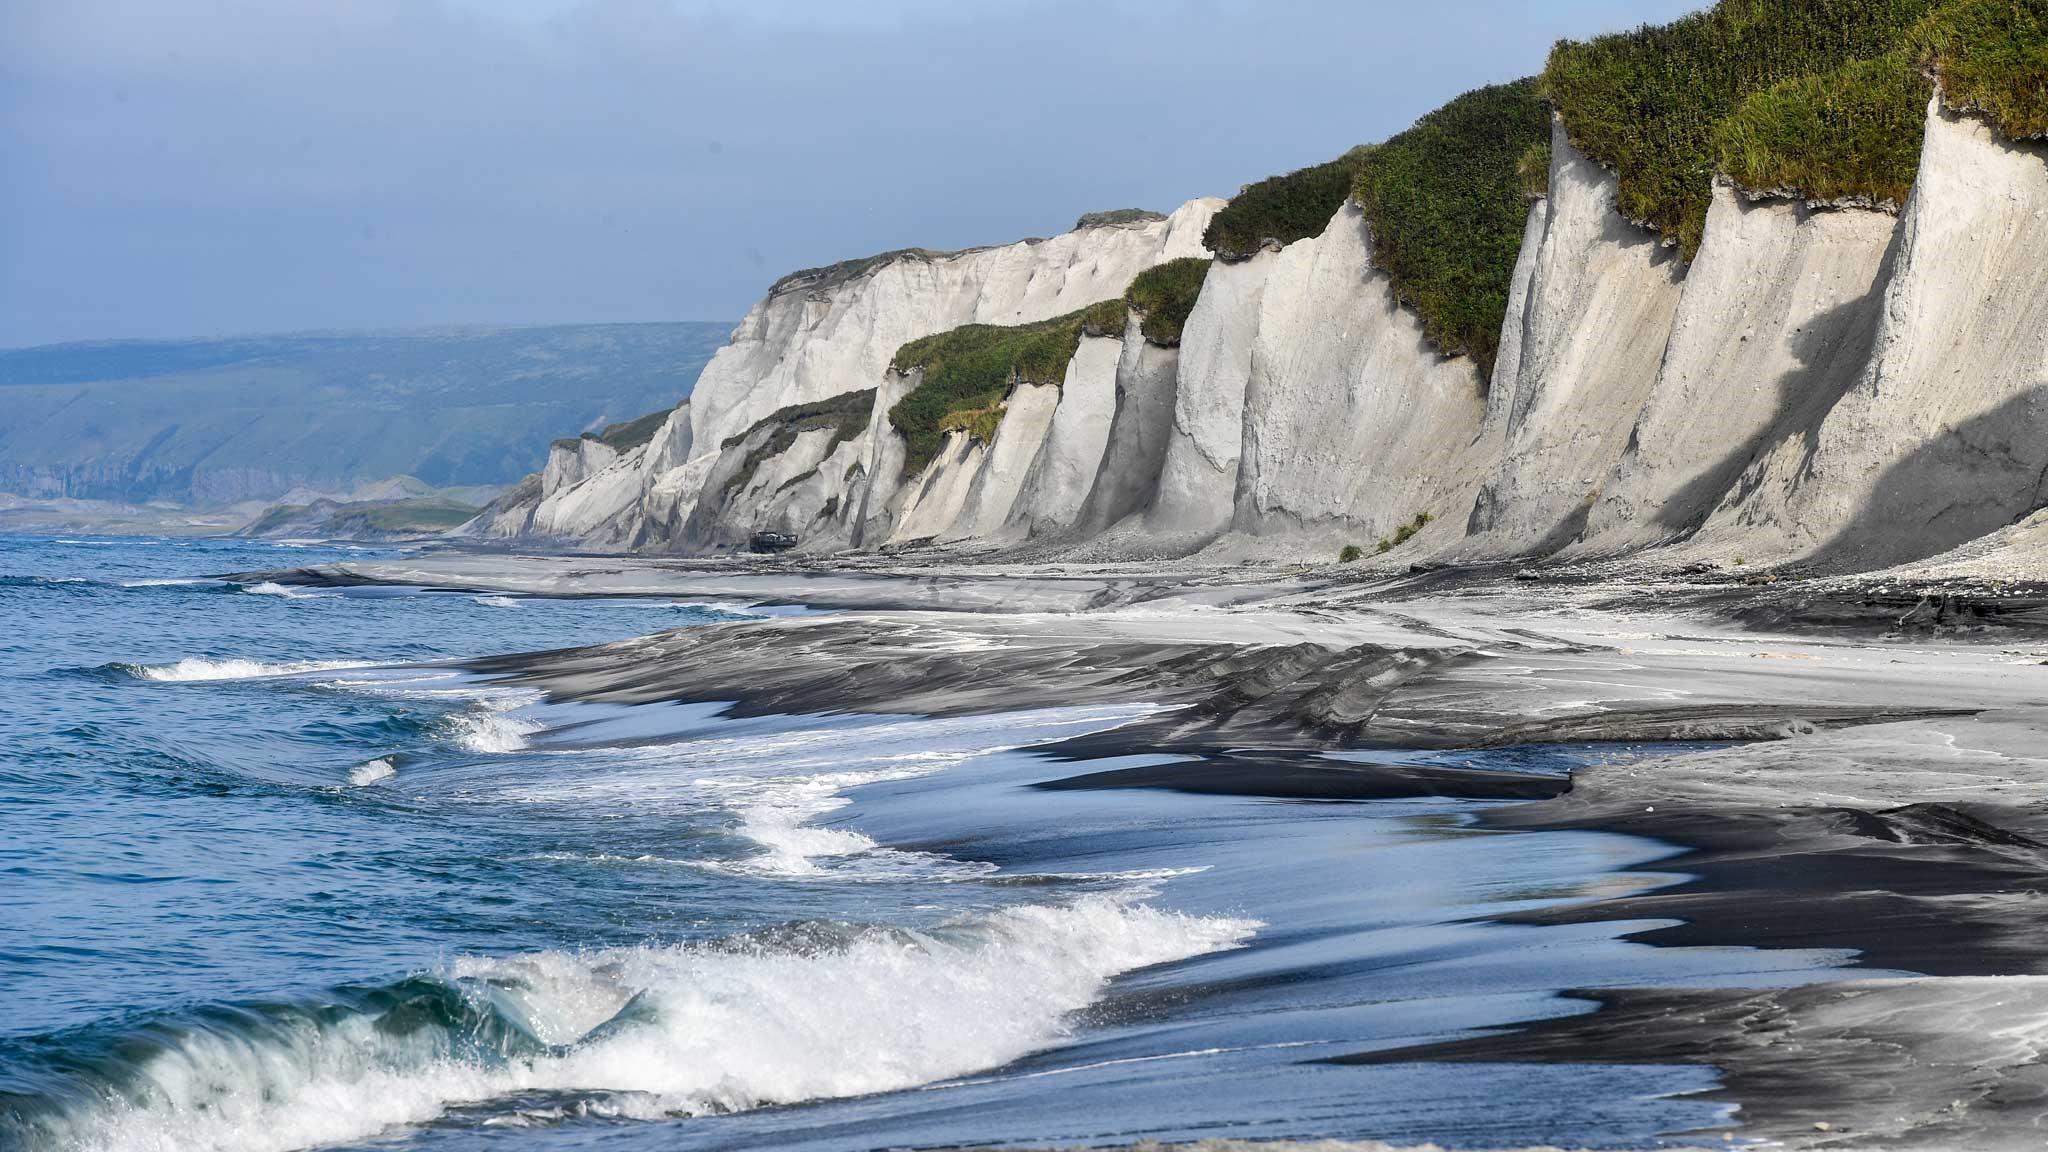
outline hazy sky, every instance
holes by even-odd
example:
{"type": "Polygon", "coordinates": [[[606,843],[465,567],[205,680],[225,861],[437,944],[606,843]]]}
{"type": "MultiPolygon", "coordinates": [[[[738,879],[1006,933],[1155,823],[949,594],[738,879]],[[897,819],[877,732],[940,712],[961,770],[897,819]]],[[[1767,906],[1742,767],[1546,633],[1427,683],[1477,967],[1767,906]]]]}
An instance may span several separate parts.
{"type": "Polygon", "coordinates": [[[0,347],[76,339],[453,323],[737,319],[775,277],[792,269],[900,246],[957,247],[1060,232],[1082,211],[1129,206],[1165,209],[1385,137],[1461,90],[1535,72],[1553,39],[1667,19],[1701,0],[444,0],[0,0],[0,347]]]}

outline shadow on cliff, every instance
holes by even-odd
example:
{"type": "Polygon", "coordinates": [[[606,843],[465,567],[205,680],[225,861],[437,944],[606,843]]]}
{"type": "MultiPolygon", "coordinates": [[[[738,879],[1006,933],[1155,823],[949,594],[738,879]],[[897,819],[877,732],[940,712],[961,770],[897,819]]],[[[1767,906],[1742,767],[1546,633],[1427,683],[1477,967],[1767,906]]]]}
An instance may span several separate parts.
{"type": "MultiPolygon", "coordinates": [[[[1652,517],[1653,523],[1672,532],[1674,542],[1692,537],[1721,502],[1739,503],[1751,494],[1760,480],[1752,467],[1777,444],[1799,436],[1805,443],[1800,471],[1803,476],[1817,446],[1820,424],[1837,403],[1854,386],[1873,356],[1886,287],[1890,283],[1899,247],[1899,232],[1896,228],[1869,290],[1862,296],[1819,315],[1792,333],[1788,346],[1798,365],[1777,379],[1777,407],[1769,421],[1677,490],[1652,517]]],[[[1632,435],[1629,452],[1636,450],[1632,435]]]]}
{"type": "MultiPolygon", "coordinates": [[[[1493,533],[1507,520],[1512,506],[1531,497],[1517,492],[1513,476],[1547,467],[1548,460],[1540,458],[1525,463],[1519,458],[1528,447],[1523,436],[1546,392],[1561,386],[1571,392],[1585,385],[1577,377],[1587,366],[1569,363],[1559,368],[1560,348],[1572,341],[1538,339],[1547,324],[1566,331],[1578,327],[1598,293],[1593,277],[1582,270],[1563,286],[1552,286],[1542,268],[1533,273],[1527,291],[1531,302],[1521,316],[1522,332],[1515,369],[1483,385],[1489,394],[1494,383],[1505,378],[1513,389],[1505,404],[1506,460],[1494,476],[1479,485],[1464,525],[1467,538],[1493,533]],[[1556,298],[1542,313],[1535,301],[1547,297],[1556,298]],[[1566,314],[1573,318],[1559,323],[1550,319],[1548,313],[1566,314]]],[[[1603,218],[1596,247],[1642,252],[1648,269],[1682,285],[1687,270],[1675,246],[1665,244],[1656,233],[1609,210],[1603,218]]],[[[1584,537],[1594,502],[1592,496],[1572,502],[1535,543],[1516,550],[1520,558],[1539,559],[1556,554],[1584,537]]],[[[1670,315],[1666,313],[1659,324],[1627,327],[1633,338],[1668,339],[1670,315]]],[[[1487,435],[1484,422],[1472,442],[1476,444],[1487,435]]],[[[1586,432],[1583,426],[1573,430],[1575,440],[1586,432]]],[[[1617,356],[1629,354],[1625,341],[1617,356]]],[[[1544,244],[1551,244],[1547,225],[1544,244]]]]}
{"type": "Polygon", "coordinates": [[[1829,568],[1860,570],[1913,561],[1941,553],[2008,526],[2048,502],[2048,379],[1985,412],[1946,429],[1883,471],[1872,488],[1872,494],[1850,521],[1812,555],[1815,562],[1829,568]]]}

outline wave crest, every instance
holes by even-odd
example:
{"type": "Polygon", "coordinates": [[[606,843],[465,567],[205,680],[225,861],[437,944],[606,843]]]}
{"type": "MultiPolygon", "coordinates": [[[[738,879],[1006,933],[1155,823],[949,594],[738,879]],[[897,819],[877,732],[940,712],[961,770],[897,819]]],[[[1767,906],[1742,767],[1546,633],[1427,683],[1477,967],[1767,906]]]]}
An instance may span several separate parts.
{"type": "Polygon", "coordinates": [[[172,664],[160,665],[115,665],[140,679],[163,682],[191,682],[251,679],[369,667],[370,662],[345,660],[272,662],[238,658],[222,659],[187,657],[172,664]]]}
{"type": "Polygon", "coordinates": [[[81,1084],[32,1114],[16,1113],[32,1144],[79,1152],[193,1147],[272,1152],[371,1136],[393,1126],[430,1121],[452,1105],[534,1092],[581,1094],[591,1098],[571,1111],[640,1116],[701,1114],[908,1088],[1001,1065],[1064,1038],[1070,1014],[1092,1002],[1118,973],[1241,945],[1257,922],[1165,912],[1127,896],[1088,896],[1067,904],[1022,906],[926,932],[816,922],[717,943],[460,959],[446,971],[309,1007],[215,1010],[205,1018],[152,1027],[150,1041],[122,1040],[120,1052],[146,1051],[113,1080],[81,1084]]]}
{"type": "Polygon", "coordinates": [[[387,756],[373,759],[357,766],[351,770],[347,778],[350,785],[356,787],[366,787],[394,777],[396,773],[396,767],[392,759],[387,756]]]}

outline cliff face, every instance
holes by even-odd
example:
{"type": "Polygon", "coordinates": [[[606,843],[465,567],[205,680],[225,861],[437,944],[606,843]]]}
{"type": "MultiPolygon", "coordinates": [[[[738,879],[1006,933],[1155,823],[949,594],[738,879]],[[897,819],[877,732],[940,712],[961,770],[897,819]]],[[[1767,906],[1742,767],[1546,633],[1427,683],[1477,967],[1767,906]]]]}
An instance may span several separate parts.
{"type": "Polygon", "coordinates": [[[1143,521],[1146,534],[1200,545],[1230,526],[1243,440],[1243,412],[1264,289],[1279,254],[1262,251],[1243,263],[1213,263],[1182,333],[1172,420],[1157,494],[1143,521]]]}
{"type": "Polygon", "coordinates": [[[2042,505],[2048,462],[2048,149],[2002,141],[1983,122],[1943,111],[1938,96],[1929,109],[1919,180],[1899,222],[1897,249],[1875,319],[1874,345],[1846,393],[1828,409],[1812,436],[1789,435],[1773,447],[1720,503],[1702,536],[1728,547],[1753,540],[1769,553],[1868,566],[1928,556],[2003,527],[2042,505]]]}
{"type": "Polygon", "coordinates": [[[1633,421],[1653,386],[1681,291],[1681,268],[1671,249],[1615,212],[1615,178],[1573,148],[1560,123],[1554,125],[1549,193],[1535,250],[1513,360],[1503,353],[1495,376],[1498,454],[1467,515],[1467,553],[1486,556],[1543,555],[1561,548],[1579,536],[1604,477],[1623,452],[1633,421]]]}
{"type": "MultiPolygon", "coordinates": [[[[656,439],[666,445],[582,471],[565,486],[542,482],[540,498],[518,507],[500,507],[469,531],[574,541],[593,547],[695,552],[734,546],[761,529],[798,532],[809,549],[874,544],[896,535],[887,508],[902,503],[900,446],[892,457],[885,413],[904,392],[902,380],[890,388],[889,360],[908,341],[972,323],[1010,325],[1045,320],[1121,294],[1138,272],[1171,259],[1206,255],[1200,236],[1222,200],[1192,200],[1164,218],[1089,225],[1055,237],[957,253],[903,252],[794,275],[778,283],[706,366],[687,404],[656,439]],[[762,426],[778,413],[878,388],[870,419],[859,434],[833,437],[805,433],[786,443],[762,426]]],[[[1065,518],[1079,513],[1073,480],[1049,475],[1034,492],[1058,488],[1065,518]]],[[[1059,442],[1068,448],[1083,434],[1071,417],[1059,442]]]]}
{"type": "Polygon", "coordinates": [[[1122,294],[1136,273],[1169,259],[1206,255],[1201,233],[1222,201],[1195,199],[1164,219],[1083,228],[1047,239],[949,254],[906,253],[857,270],[837,268],[787,277],[740,324],[729,345],[715,353],[693,391],[692,435],[698,445],[716,446],[779,409],[877,385],[897,350],[908,341],[971,323],[1011,325],[1047,319],[1122,294]]]}
{"type": "Polygon", "coordinates": [[[1317,556],[1353,542],[1396,563],[1649,553],[1675,562],[1805,560],[1862,567],[1930,555],[2009,524],[2048,497],[2048,150],[2004,141],[1975,119],[1946,112],[1931,105],[1918,181],[1900,217],[1866,209],[1814,207],[1717,186],[1694,262],[1615,211],[1616,181],[1554,126],[1547,196],[1532,203],[1490,381],[1465,358],[1440,355],[1373,256],[1372,231],[1358,206],[1342,206],[1319,235],[1210,267],[1174,347],[1146,339],[1133,312],[1121,336],[1083,336],[1061,382],[1014,385],[991,429],[954,431],[915,474],[888,413],[923,380],[887,366],[903,342],[963,324],[1034,322],[1118,295],[1143,267],[1194,252],[1214,201],[1194,201],[1168,219],[947,256],[912,254],[790,278],[756,308],[655,441],[606,461],[597,449],[565,445],[529,495],[526,521],[501,509],[492,531],[569,538],[597,546],[702,552],[735,547],[762,528],[799,533],[808,549],[1082,547],[1091,555],[1317,556]]]}
{"type": "Polygon", "coordinates": [[[1376,537],[1390,533],[1422,511],[1441,517],[1453,495],[1468,484],[1467,454],[1483,413],[1485,391],[1469,358],[1446,358],[1429,345],[1413,312],[1399,304],[1385,275],[1373,267],[1369,229],[1358,207],[1346,204],[1319,237],[1276,254],[1261,297],[1244,405],[1242,446],[1232,523],[1236,530],[1263,536],[1324,528],[1376,537]]]}
{"type": "Polygon", "coordinates": [[[1716,188],[1703,244],[1688,273],[1654,387],[1636,419],[1629,445],[1593,507],[1586,537],[1588,551],[1614,553],[1684,539],[1698,529],[1747,468],[1774,445],[1792,436],[1808,443],[1820,419],[1854,381],[1869,358],[1878,317],[1881,277],[1896,223],[1889,215],[1864,211],[1814,211],[1789,201],[1749,202],[1727,184],[1716,188]]]}

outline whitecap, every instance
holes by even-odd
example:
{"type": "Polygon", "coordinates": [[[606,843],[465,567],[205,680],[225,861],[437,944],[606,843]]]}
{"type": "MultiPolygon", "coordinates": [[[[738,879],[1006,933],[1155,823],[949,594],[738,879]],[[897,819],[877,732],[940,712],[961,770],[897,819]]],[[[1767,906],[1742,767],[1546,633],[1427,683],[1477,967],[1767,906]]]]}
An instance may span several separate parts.
{"type": "Polygon", "coordinates": [[[247,585],[239,585],[241,591],[249,594],[273,596],[289,599],[301,599],[312,598],[320,594],[301,588],[287,586],[268,581],[264,581],[247,585]]]}
{"type": "Polygon", "coordinates": [[[266,678],[372,666],[366,661],[293,661],[271,662],[248,659],[213,659],[187,657],[173,664],[138,666],[134,672],[143,679],[165,682],[196,682],[266,678]]]}
{"type": "Polygon", "coordinates": [[[348,783],[355,787],[366,787],[394,777],[396,773],[395,763],[388,757],[379,757],[357,766],[351,770],[348,776],[348,783]]]}
{"type": "Polygon", "coordinates": [[[522,1110],[514,1114],[541,1124],[577,1113],[640,1118],[714,1113],[907,1089],[1001,1066],[1069,1038],[1073,1019],[1120,973],[1240,946],[1261,926],[1255,921],[1167,912],[1126,896],[1096,895],[1063,904],[1015,907],[927,930],[811,924],[758,937],[699,944],[459,959],[435,977],[465,1007],[442,1019],[411,1017],[404,1028],[382,1027],[384,1008],[307,1011],[285,1026],[201,1027],[167,1033],[120,1086],[40,1125],[57,1149],[210,1148],[236,1152],[274,1152],[358,1140],[437,1118],[453,1104],[533,1092],[583,1096],[565,1112],[522,1110]],[[489,1057],[457,1057],[480,1028],[532,1037],[540,1043],[489,1057]]]}
{"type": "Polygon", "coordinates": [[[546,724],[529,717],[512,715],[512,710],[534,702],[534,694],[506,693],[480,699],[467,708],[449,715],[447,722],[453,730],[455,742],[469,751],[485,753],[507,753],[527,748],[529,737],[546,729],[546,724]]]}

